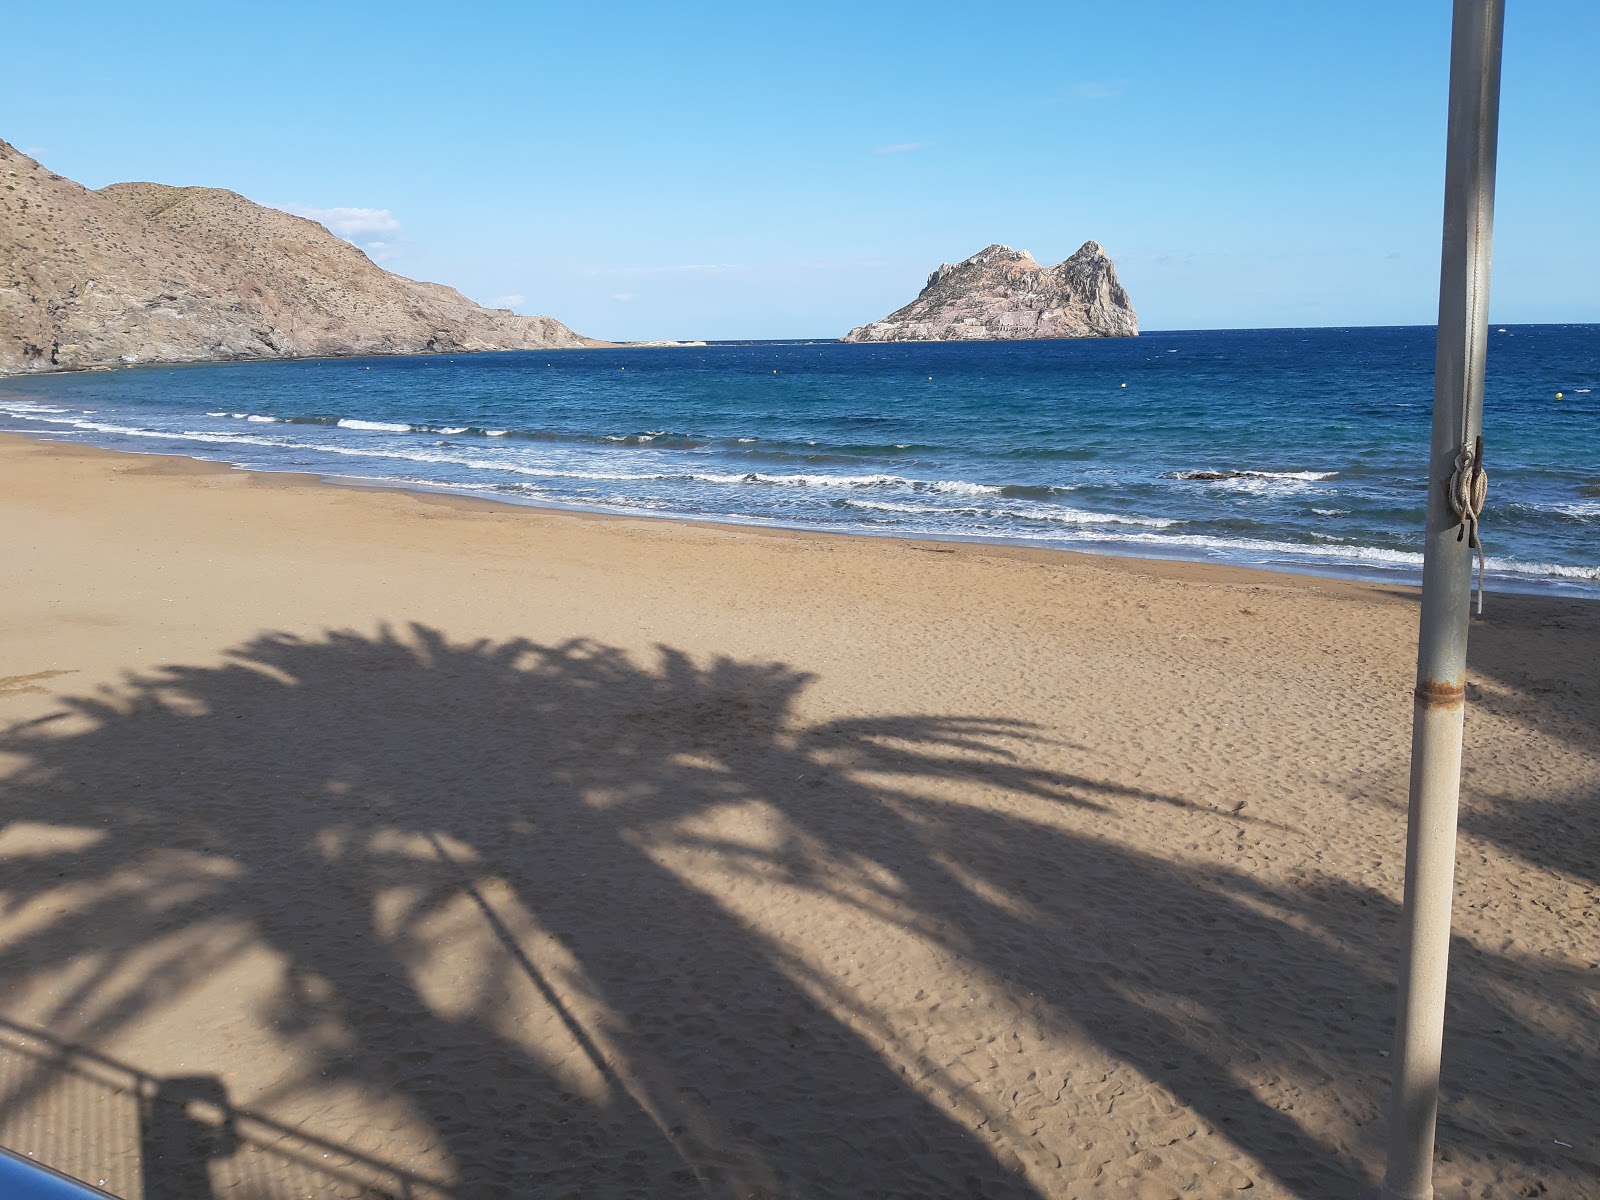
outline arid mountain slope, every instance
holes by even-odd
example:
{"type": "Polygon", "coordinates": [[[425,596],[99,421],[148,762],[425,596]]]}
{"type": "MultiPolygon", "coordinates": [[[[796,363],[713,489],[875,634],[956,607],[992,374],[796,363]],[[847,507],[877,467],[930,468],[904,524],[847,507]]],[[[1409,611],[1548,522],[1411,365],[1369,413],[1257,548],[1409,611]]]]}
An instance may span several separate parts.
{"type": "Polygon", "coordinates": [[[994,244],[958,264],[941,264],[915,300],[882,320],[851,330],[842,340],[854,342],[1035,339],[1134,336],[1138,333],[1137,316],[1108,256],[1100,243],[1088,241],[1071,257],[1052,267],[1040,266],[1027,251],[994,244]]]}
{"type": "Polygon", "coordinates": [[[52,172],[0,140],[0,373],[76,368],[134,362],[172,362],[382,353],[570,347],[596,344],[551,318],[518,316],[507,309],[485,309],[449,287],[407,279],[380,269],[360,250],[313,221],[259,205],[227,190],[128,182],[93,191],[52,172]]]}

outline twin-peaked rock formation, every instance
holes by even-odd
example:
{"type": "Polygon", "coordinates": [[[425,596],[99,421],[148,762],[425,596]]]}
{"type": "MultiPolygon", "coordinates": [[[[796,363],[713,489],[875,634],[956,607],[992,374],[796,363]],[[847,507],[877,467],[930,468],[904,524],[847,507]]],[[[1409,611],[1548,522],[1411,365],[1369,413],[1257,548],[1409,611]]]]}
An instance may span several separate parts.
{"type": "Polygon", "coordinates": [[[941,264],[915,300],[882,320],[851,330],[843,340],[853,342],[997,340],[1136,336],[1137,316],[1108,256],[1098,242],[1088,241],[1069,259],[1049,268],[1039,265],[1027,251],[993,244],[959,264],[941,264]]]}

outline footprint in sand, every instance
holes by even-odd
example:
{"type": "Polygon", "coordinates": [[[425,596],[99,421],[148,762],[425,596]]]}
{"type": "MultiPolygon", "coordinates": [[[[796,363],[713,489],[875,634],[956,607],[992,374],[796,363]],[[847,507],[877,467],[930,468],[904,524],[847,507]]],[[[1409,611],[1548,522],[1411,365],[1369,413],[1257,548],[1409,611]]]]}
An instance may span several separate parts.
{"type": "Polygon", "coordinates": [[[40,685],[41,681],[68,674],[77,673],[76,670],[51,670],[26,675],[0,676],[0,697],[25,694],[47,692],[46,688],[40,685]]]}

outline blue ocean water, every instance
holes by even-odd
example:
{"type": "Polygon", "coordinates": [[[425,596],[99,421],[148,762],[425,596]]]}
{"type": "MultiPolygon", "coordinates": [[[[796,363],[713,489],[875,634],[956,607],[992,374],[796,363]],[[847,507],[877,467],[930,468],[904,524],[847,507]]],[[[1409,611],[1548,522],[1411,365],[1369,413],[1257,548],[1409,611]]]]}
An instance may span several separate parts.
{"type": "MultiPolygon", "coordinates": [[[[0,428],[111,447],[477,494],[511,502],[860,533],[1006,540],[1087,551],[1170,557],[1409,580],[1418,578],[1434,347],[1432,327],[1153,332],[1136,339],[958,344],[744,343],[689,347],[199,365],[0,380],[0,428]]],[[[1491,489],[1484,525],[1492,585],[1600,593],[1600,326],[1510,326],[1490,332],[1486,432],[1491,489]]]]}

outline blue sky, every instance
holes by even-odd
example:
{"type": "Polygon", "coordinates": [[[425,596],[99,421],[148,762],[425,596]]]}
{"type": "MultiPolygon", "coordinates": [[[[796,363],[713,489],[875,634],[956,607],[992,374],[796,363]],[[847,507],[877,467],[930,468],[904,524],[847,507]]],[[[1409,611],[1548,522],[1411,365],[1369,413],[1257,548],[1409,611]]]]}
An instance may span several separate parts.
{"type": "MultiPolygon", "coordinates": [[[[1447,1],[1106,3],[1008,7],[966,4],[390,5],[358,14],[335,5],[77,4],[68,29],[57,6],[17,5],[7,16],[8,66],[0,78],[0,136],[90,187],[132,178],[227,187],[262,202],[319,213],[392,269],[610,337],[831,337],[909,301],[934,266],[1003,241],[1055,262],[1092,237],[1110,249],[1147,329],[1432,322],[1436,300],[1449,16],[1447,1]]],[[[1492,315],[1499,322],[1600,321],[1600,71],[1600,5],[1588,0],[1509,0],[1492,315]]]]}

